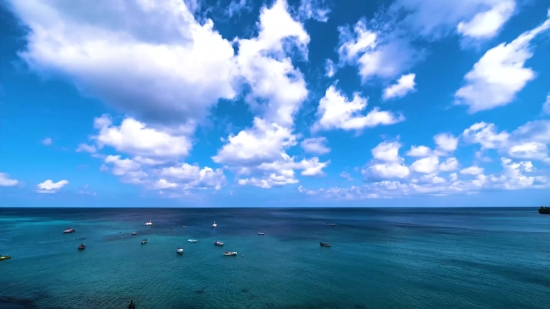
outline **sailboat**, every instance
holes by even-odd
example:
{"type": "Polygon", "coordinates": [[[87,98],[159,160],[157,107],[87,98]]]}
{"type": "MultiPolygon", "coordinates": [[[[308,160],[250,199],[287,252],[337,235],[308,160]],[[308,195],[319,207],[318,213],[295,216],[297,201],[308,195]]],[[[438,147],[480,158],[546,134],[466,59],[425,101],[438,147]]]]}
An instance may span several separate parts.
{"type": "Polygon", "coordinates": [[[216,222],[214,221],[213,225],[211,226],[214,228],[218,227],[217,226],[216,222]]]}
{"type": "Polygon", "coordinates": [[[152,226],[153,224],[152,225],[152,221],[150,218],[150,221],[145,223],[146,226],[152,226]]]}

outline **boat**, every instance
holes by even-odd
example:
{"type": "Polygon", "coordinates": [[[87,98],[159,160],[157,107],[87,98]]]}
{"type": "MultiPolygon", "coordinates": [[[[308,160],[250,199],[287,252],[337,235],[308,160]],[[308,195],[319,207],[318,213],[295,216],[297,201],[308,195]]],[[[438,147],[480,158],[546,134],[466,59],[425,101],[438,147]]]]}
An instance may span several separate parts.
{"type": "Polygon", "coordinates": [[[172,232],[172,231],[171,227],[169,231],[172,232]]]}
{"type": "Polygon", "coordinates": [[[11,256],[0,256],[0,260],[4,260],[11,259],[11,256]]]}
{"type": "Polygon", "coordinates": [[[217,241],[215,241],[214,245],[219,246],[223,246],[224,245],[223,242],[217,241]]]}
{"type": "Polygon", "coordinates": [[[132,232],[132,236],[133,234],[135,237],[136,233],[137,232],[132,232]]]}
{"type": "Polygon", "coordinates": [[[183,248],[179,247],[176,252],[181,255],[183,255],[183,248]]]}
{"type": "Polygon", "coordinates": [[[538,211],[540,215],[541,214],[550,214],[550,207],[547,207],[541,206],[538,211]]]}
{"type": "Polygon", "coordinates": [[[74,233],[75,231],[75,230],[71,228],[67,228],[63,233],[74,233]]]}
{"type": "Polygon", "coordinates": [[[259,232],[258,235],[265,235],[265,233],[261,232],[259,232]]]}
{"type": "Polygon", "coordinates": [[[188,242],[193,243],[197,243],[197,240],[195,239],[188,239],[188,242]]]}
{"type": "Polygon", "coordinates": [[[211,226],[214,228],[218,227],[217,226],[216,222],[214,221],[213,225],[211,226]]]}
{"type": "Polygon", "coordinates": [[[78,246],[78,250],[84,250],[86,248],[85,244],[82,244],[78,246]]]}
{"type": "Polygon", "coordinates": [[[152,226],[153,224],[152,225],[152,220],[150,220],[150,221],[145,223],[146,226],[152,226]]]}
{"type": "Polygon", "coordinates": [[[142,246],[144,244],[147,244],[147,239],[143,239],[141,242],[142,246]]]}
{"type": "Polygon", "coordinates": [[[182,226],[182,228],[186,228],[186,226],[182,226]]]}
{"type": "Polygon", "coordinates": [[[321,242],[320,245],[322,247],[331,247],[331,245],[330,244],[321,242]]]}
{"type": "Polygon", "coordinates": [[[237,252],[224,252],[223,255],[226,256],[237,256],[237,252]]]}
{"type": "Polygon", "coordinates": [[[327,223],[328,226],[336,226],[336,224],[334,223],[327,223]]]}

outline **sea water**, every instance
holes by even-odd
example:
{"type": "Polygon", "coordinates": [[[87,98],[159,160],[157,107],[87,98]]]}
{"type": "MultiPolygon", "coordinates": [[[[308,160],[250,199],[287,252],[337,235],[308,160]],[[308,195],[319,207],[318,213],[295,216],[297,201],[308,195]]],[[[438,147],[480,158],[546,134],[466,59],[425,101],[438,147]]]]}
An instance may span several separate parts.
{"type": "Polygon", "coordinates": [[[17,209],[0,208],[0,254],[13,256],[10,260],[0,261],[0,308],[126,308],[131,299],[139,309],[146,308],[549,308],[550,282],[550,215],[540,215],[532,208],[475,209],[388,208],[384,209],[17,209]],[[237,251],[239,256],[225,257],[223,251],[237,251]],[[76,233],[62,234],[67,227],[75,229],[76,233]],[[213,246],[216,239],[225,243],[223,247],[213,246]],[[80,243],[86,243],[86,250],[76,250],[80,243]],[[320,242],[331,243],[331,248],[320,247],[320,242]],[[184,255],[175,254],[178,247],[184,248],[184,255]],[[146,245],[139,244],[143,238],[149,239],[146,245]],[[198,239],[197,243],[186,242],[189,238],[198,239]],[[154,226],[144,226],[151,219],[154,226]],[[219,227],[211,228],[215,220],[219,227]]]}

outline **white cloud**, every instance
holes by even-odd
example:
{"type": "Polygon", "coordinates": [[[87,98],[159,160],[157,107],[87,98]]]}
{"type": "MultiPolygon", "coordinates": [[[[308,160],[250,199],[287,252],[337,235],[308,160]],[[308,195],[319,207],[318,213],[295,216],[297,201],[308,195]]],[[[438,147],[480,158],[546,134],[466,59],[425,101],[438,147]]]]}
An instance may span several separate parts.
{"type": "Polygon", "coordinates": [[[237,57],[240,73],[251,90],[246,96],[245,100],[254,112],[260,113],[266,121],[289,127],[293,125],[293,117],[307,97],[308,93],[303,75],[299,69],[294,68],[290,55],[294,51],[291,47],[295,47],[303,58],[307,59],[307,48],[310,38],[301,23],[293,19],[288,12],[286,1],[282,0],[277,0],[271,8],[263,7],[260,13],[259,33],[257,38],[239,40],[239,53],[237,57]]]}
{"type": "Polygon", "coordinates": [[[546,145],[542,143],[538,142],[527,142],[525,143],[518,144],[511,146],[508,150],[508,155],[513,158],[526,159],[543,160],[548,157],[548,149],[546,145]]]}
{"type": "Polygon", "coordinates": [[[333,77],[335,74],[337,69],[336,69],[334,64],[332,60],[330,59],[326,59],[325,66],[325,76],[329,78],[333,77]]]}
{"type": "Polygon", "coordinates": [[[240,15],[242,11],[246,11],[250,12],[252,10],[253,4],[251,1],[247,0],[232,0],[227,7],[224,12],[228,17],[238,16],[240,15]]]}
{"type": "Polygon", "coordinates": [[[95,146],[93,145],[89,145],[82,143],[77,147],[76,152],[82,152],[95,153],[97,150],[95,146]]]}
{"type": "Polygon", "coordinates": [[[416,157],[426,157],[432,155],[433,152],[429,147],[421,145],[422,146],[411,146],[410,150],[406,153],[407,156],[416,157]]]}
{"type": "Polygon", "coordinates": [[[213,22],[207,18],[202,25],[196,21],[185,1],[171,0],[152,2],[141,1],[120,3],[112,0],[97,6],[94,2],[85,2],[78,6],[71,6],[61,1],[46,2],[35,0],[24,1],[9,1],[16,14],[29,29],[26,48],[20,55],[32,69],[38,72],[55,72],[71,78],[82,92],[94,95],[128,113],[162,123],[173,122],[180,123],[190,119],[202,119],[219,98],[232,99],[236,93],[233,87],[238,72],[234,60],[234,51],[230,42],[222,38],[213,28],[213,22]]]}
{"type": "Polygon", "coordinates": [[[459,165],[458,160],[454,157],[450,157],[452,158],[448,158],[443,162],[439,165],[439,170],[445,172],[457,170],[459,165]]]}
{"type": "Polygon", "coordinates": [[[470,166],[470,167],[462,169],[460,172],[461,174],[466,175],[479,175],[483,173],[484,171],[484,169],[480,167],[476,166],[470,166]]]}
{"type": "Polygon", "coordinates": [[[325,137],[318,137],[316,138],[311,138],[303,140],[300,145],[306,152],[321,155],[329,153],[332,150],[326,146],[327,140],[325,137]]]}
{"type": "Polygon", "coordinates": [[[100,149],[106,145],[114,148],[118,151],[134,155],[138,155],[150,157],[181,157],[187,155],[192,145],[187,136],[175,136],[166,132],[146,127],[146,125],[132,118],[127,118],[123,120],[119,127],[113,125],[111,120],[108,116],[104,115],[100,118],[96,118],[94,124],[95,128],[100,130],[98,135],[93,137],[100,149]]]}
{"type": "Polygon", "coordinates": [[[458,144],[458,138],[455,137],[451,134],[444,133],[434,136],[434,140],[439,150],[443,152],[448,153],[454,152],[457,148],[458,144]]]}
{"type": "Polygon", "coordinates": [[[525,61],[531,58],[533,54],[530,49],[530,43],[533,38],[540,33],[550,28],[550,18],[544,22],[544,23],[532,30],[523,33],[517,38],[508,44],[503,43],[487,51],[481,59],[476,63],[471,71],[466,74],[465,78],[466,84],[455,93],[456,101],[455,103],[459,105],[469,105],[469,113],[475,113],[480,111],[487,110],[506,105],[510,103],[514,100],[517,93],[523,89],[525,85],[536,76],[532,69],[524,67],[525,61]]]}
{"type": "Polygon", "coordinates": [[[403,160],[399,155],[399,150],[402,145],[398,142],[382,142],[372,149],[371,152],[374,159],[387,162],[402,162],[403,160]]]}
{"type": "Polygon", "coordinates": [[[349,64],[358,66],[360,75],[363,83],[374,77],[386,79],[394,78],[412,66],[419,58],[419,56],[408,40],[391,32],[387,33],[380,31],[368,30],[366,20],[362,19],[353,26],[353,31],[347,26],[338,27],[340,33],[338,50],[339,56],[339,66],[349,64]]]}
{"type": "Polygon", "coordinates": [[[543,105],[543,112],[549,115],[550,115],[550,94],[548,94],[546,98],[546,100],[543,105]]]}
{"type": "Polygon", "coordinates": [[[10,178],[9,174],[4,173],[0,173],[0,186],[14,186],[18,184],[19,182],[18,180],[12,179],[10,178]]]}
{"type": "Polygon", "coordinates": [[[409,12],[403,22],[403,26],[413,33],[430,38],[440,38],[450,34],[455,31],[463,36],[474,39],[480,40],[489,39],[497,35],[507,21],[512,15],[515,9],[515,0],[479,0],[457,1],[436,1],[414,0],[397,0],[392,6],[390,13],[396,13],[397,10],[404,9],[409,12]]]}
{"type": "Polygon", "coordinates": [[[439,160],[437,156],[431,156],[417,160],[411,164],[410,169],[411,170],[418,173],[429,174],[431,174],[437,171],[438,169],[439,160]]]}
{"type": "Polygon", "coordinates": [[[327,22],[329,18],[328,16],[331,12],[329,8],[324,5],[324,0],[301,0],[301,4],[298,11],[300,16],[305,19],[314,19],[320,22],[327,22]]]}
{"type": "Polygon", "coordinates": [[[105,163],[113,165],[112,172],[115,175],[120,177],[121,181],[126,183],[141,184],[145,183],[145,180],[149,175],[143,171],[141,165],[135,161],[127,158],[122,160],[120,155],[108,155],[104,160],[105,163]]]}
{"type": "Polygon", "coordinates": [[[273,123],[269,123],[264,120],[259,118],[255,118],[253,127],[249,129],[241,131],[236,135],[230,135],[228,139],[228,143],[222,147],[212,159],[217,163],[248,166],[276,160],[280,157],[282,151],[297,144],[296,138],[289,129],[273,123]]]}
{"type": "Polygon", "coordinates": [[[407,93],[415,91],[415,74],[411,73],[412,74],[402,75],[396,83],[384,89],[382,97],[385,100],[404,97],[407,93]]]}
{"type": "Polygon", "coordinates": [[[484,122],[480,122],[471,126],[467,129],[462,132],[462,137],[466,142],[471,143],[476,143],[480,144],[483,148],[488,149],[496,149],[501,147],[507,144],[509,136],[508,132],[503,132],[497,133],[495,124],[489,124],[484,122]]]}
{"type": "Polygon", "coordinates": [[[214,188],[215,190],[219,190],[226,184],[226,177],[221,169],[214,169],[207,167],[201,168],[195,165],[191,165],[184,163],[178,166],[163,168],[160,172],[161,176],[171,179],[174,182],[168,182],[164,179],[159,179],[156,184],[157,188],[163,189],[170,188],[180,187],[185,190],[193,188],[214,188]]]}
{"type": "Polygon", "coordinates": [[[354,179],[350,174],[346,172],[343,172],[339,175],[343,178],[344,178],[349,181],[353,181],[354,179]]]}
{"type": "Polygon", "coordinates": [[[55,183],[51,180],[49,179],[45,181],[44,182],[37,185],[37,192],[40,193],[55,193],[59,191],[61,188],[70,183],[66,180],[61,180],[55,183]]]}
{"type": "Polygon", "coordinates": [[[396,115],[387,111],[380,111],[377,106],[365,116],[360,113],[367,107],[367,99],[363,98],[357,93],[355,93],[352,101],[350,101],[332,85],[327,90],[325,95],[320,101],[317,113],[318,119],[314,124],[312,128],[313,131],[337,129],[350,130],[359,130],[365,128],[374,127],[380,125],[390,125],[405,120],[402,114],[396,115]]]}
{"type": "Polygon", "coordinates": [[[479,39],[486,39],[494,37],[515,11],[516,5],[514,0],[502,0],[500,1],[494,1],[493,5],[489,10],[477,13],[471,20],[465,22],[463,21],[457,25],[457,32],[464,36],[479,39]]]}
{"type": "Polygon", "coordinates": [[[49,138],[46,138],[41,142],[42,144],[47,146],[52,144],[52,139],[48,137],[49,138]]]}

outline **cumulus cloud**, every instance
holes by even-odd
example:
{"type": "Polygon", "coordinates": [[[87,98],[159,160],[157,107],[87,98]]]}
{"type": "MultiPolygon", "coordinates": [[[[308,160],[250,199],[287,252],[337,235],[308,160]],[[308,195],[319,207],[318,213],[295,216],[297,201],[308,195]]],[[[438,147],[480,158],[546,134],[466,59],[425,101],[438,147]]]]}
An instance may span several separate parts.
{"type": "Polygon", "coordinates": [[[11,179],[9,174],[4,173],[0,173],[0,186],[14,186],[18,184],[19,182],[18,180],[12,179],[11,179]]]}
{"type": "Polygon", "coordinates": [[[399,156],[399,150],[402,145],[398,142],[382,142],[371,150],[373,160],[361,171],[366,180],[379,180],[383,179],[406,178],[411,173],[408,167],[401,163],[405,160],[399,156]]]}
{"type": "Polygon", "coordinates": [[[438,170],[439,160],[440,159],[436,156],[431,156],[417,160],[411,164],[410,169],[411,170],[418,173],[428,174],[432,174],[438,170]]]}
{"type": "Polygon", "coordinates": [[[19,54],[33,70],[40,72],[52,72],[71,78],[82,92],[96,96],[123,111],[140,117],[148,121],[181,123],[189,119],[202,119],[219,98],[232,99],[236,94],[233,84],[238,73],[234,60],[234,51],[232,45],[213,29],[213,22],[207,18],[202,25],[196,20],[186,2],[175,0],[157,2],[129,1],[122,5],[115,1],[108,1],[99,6],[90,1],[74,7],[61,1],[46,2],[35,0],[25,1],[10,1],[13,11],[29,29],[26,49],[19,54]]]}
{"type": "Polygon", "coordinates": [[[543,104],[543,108],[542,109],[544,113],[550,115],[550,94],[548,94],[546,98],[546,100],[543,104]]]}
{"type": "Polygon", "coordinates": [[[55,183],[50,179],[47,180],[37,185],[37,189],[36,192],[41,193],[55,193],[59,191],[61,188],[70,183],[66,180],[61,180],[55,183]]]}
{"type": "Polygon", "coordinates": [[[303,140],[300,144],[301,146],[306,152],[320,155],[329,153],[332,150],[326,146],[327,140],[325,137],[319,137],[315,138],[311,138],[303,140]]]}
{"type": "Polygon", "coordinates": [[[434,137],[435,144],[436,144],[439,151],[445,153],[450,153],[454,152],[457,148],[458,144],[458,138],[455,137],[451,134],[446,133],[442,133],[435,136],[434,137]]]}
{"type": "Polygon", "coordinates": [[[527,83],[535,78],[535,74],[532,69],[524,67],[526,61],[532,57],[530,42],[539,34],[550,28],[550,19],[547,19],[543,24],[531,30],[524,32],[517,38],[508,44],[503,43],[487,51],[482,57],[474,66],[472,70],[465,75],[465,85],[460,88],[455,94],[456,99],[455,104],[462,105],[468,105],[470,113],[475,113],[480,111],[487,110],[506,105],[512,102],[515,98],[517,93],[522,90],[527,83]]]}
{"type": "Polygon", "coordinates": [[[480,167],[476,166],[470,166],[470,167],[462,169],[460,172],[461,174],[468,175],[479,175],[483,173],[484,171],[484,169],[480,167]]]}
{"type": "Polygon", "coordinates": [[[384,89],[382,97],[385,100],[404,97],[407,93],[415,91],[415,74],[411,73],[411,74],[404,75],[400,77],[396,84],[394,84],[384,89]]]}
{"type": "Polygon", "coordinates": [[[77,147],[76,152],[82,152],[95,153],[97,150],[95,146],[94,145],[90,145],[82,143],[77,147]]]}
{"type": "Polygon", "coordinates": [[[499,1],[491,1],[490,6],[486,11],[482,11],[478,13],[469,21],[461,21],[457,26],[457,31],[464,36],[479,39],[487,39],[496,36],[504,24],[513,14],[516,8],[516,4],[514,0],[501,0],[499,1]]]}
{"type": "Polygon", "coordinates": [[[176,166],[164,168],[160,171],[160,176],[170,179],[173,182],[168,182],[163,178],[159,179],[155,185],[157,188],[162,189],[180,187],[185,190],[192,188],[198,188],[202,189],[209,188],[213,188],[216,190],[220,190],[226,183],[226,177],[221,169],[214,169],[207,167],[201,168],[195,165],[190,165],[186,163],[176,166]]]}
{"type": "Polygon", "coordinates": [[[458,160],[454,157],[450,157],[452,158],[448,158],[443,162],[439,165],[439,170],[445,172],[453,171],[458,169],[459,164],[458,160]]]}
{"type": "Polygon", "coordinates": [[[185,136],[180,135],[176,136],[164,131],[148,127],[144,124],[132,118],[125,118],[119,126],[113,125],[112,120],[107,115],[94,119],[94,127],[100,131],[94,138],[100,149],[106,146],[110,146],[118,151],[134,155],[138,155],[150,157],[182,157],[188,155],[190,149],[192,145],[189,139],[185,136]]]}
{"type": "Polygon", "coordinates": [[[300,17],[304,19],[314,19],[320,22],[327,22],[329,18],[330,10],[325,4],[323,0],[301,0],[300,6],[298,10],[300,17]]]}
{"type": "Polygon", "coordinates": [[[380,125],[391,125],[405,120],[404,116],[400,114],[395,114],[388,111],[380,111],[378,107],[373,108],[366,116],[361,113],[367,106],[367,99],[363,98],[357,93],[354,94],[353,100],[349,101],[344,94],[338,91],[333,84],[327,90],[324,97],[320,101],[317,113],[318,120],[314,124],[312,128],[314,132],[322,130],[340,129],[347,130],[358,130],[373,127],[380,125]]]}

